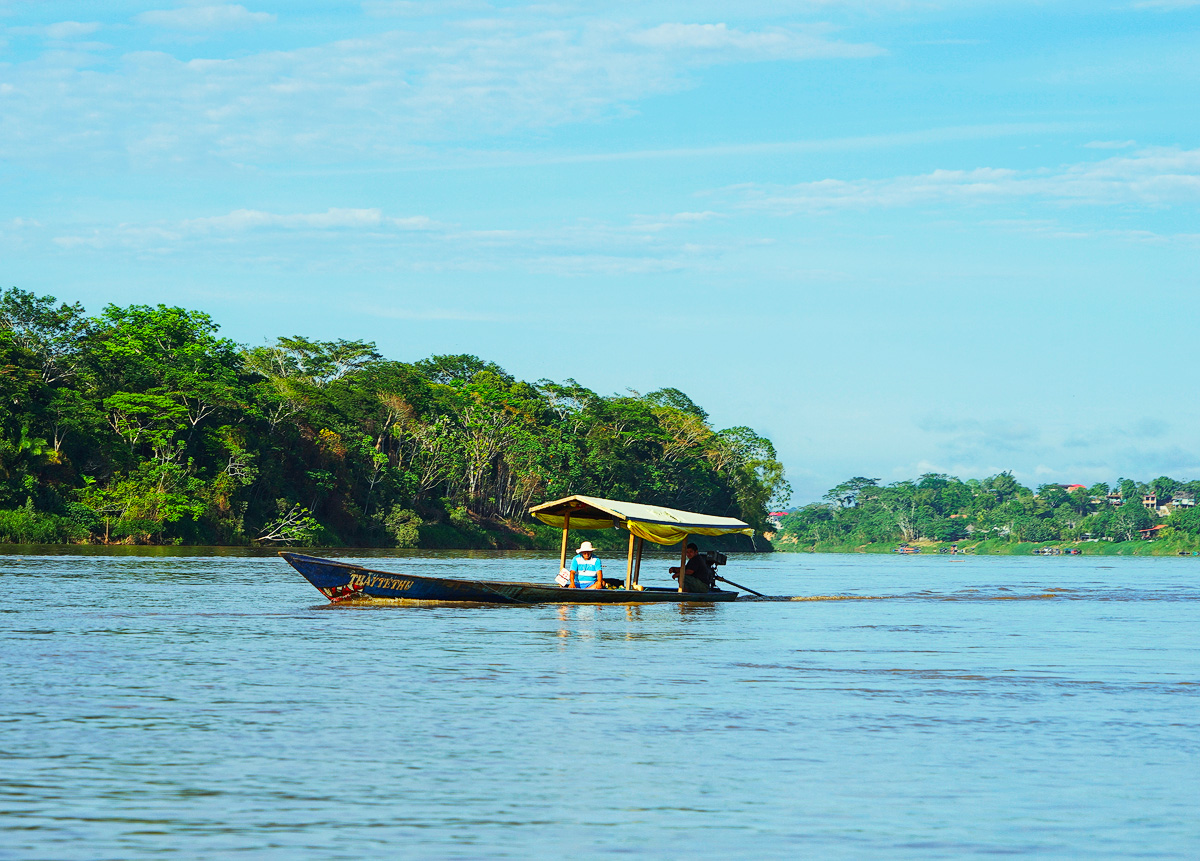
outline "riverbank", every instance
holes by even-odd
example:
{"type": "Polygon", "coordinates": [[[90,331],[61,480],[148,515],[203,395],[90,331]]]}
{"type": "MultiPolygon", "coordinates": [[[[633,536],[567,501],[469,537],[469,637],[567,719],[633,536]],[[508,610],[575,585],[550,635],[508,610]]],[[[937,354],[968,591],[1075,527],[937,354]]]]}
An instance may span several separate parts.
{"type": "MultiPolygon", "coordinates": [[[[402,547],[379,545],[355,546],[334,543],[317,546],[306,545],[306,549],[322,549],[388,551],[402,550],[457,551],[489,550],[504,551],[558,551],[561,546],[561,530],[536,522],[494,521],[462,519],[459,523],[441,523],[423,524],[416,528],[416,536],[412,544],[402,547]]],[[[259,551],[270,554],[293,545],[256,543],[214,545],[197,543],[135,541],[131,539],[109,542],[48,540],[36,533],[25,540],[0,541],[0,552],[11,552],[19,548],[34,547],[91,548],[110,550],[125,547],[135,555],[143,550],[192,547],[236,551],[259,551]]],[[[586,539],[608,557],[627,552],[628,534],[623,529],[570,531],[568,543],[572,552],[586,539]]],[[[729,552],[769,553],[775,549],[771,542],[760,536],[753,539],[742,535],[715,537],[698,536],[696,540],[703,548],[729,552]]]]}
{"type": "MultiPolygon", "coordinates": [[[[1200,556],[1200,539],[1188,537],[1154,541],[1141,540],[1125,541],[1035,542],[1015,542],[998,539],[979,541],[940,542],[924,540],[911,542],[908,546],[919,549],[922,554],[950,554],[956,550],[958,554],[1031,556],[1047,549],[1062,552],[1079,550],[1078,555],[1093,556],[1200,556]]],[[[779,540],[773,547],[781,552],[824,553],[893,553],[898,545],[894,541],[853,545],[822,542],[806,545],[779,540]]]]}

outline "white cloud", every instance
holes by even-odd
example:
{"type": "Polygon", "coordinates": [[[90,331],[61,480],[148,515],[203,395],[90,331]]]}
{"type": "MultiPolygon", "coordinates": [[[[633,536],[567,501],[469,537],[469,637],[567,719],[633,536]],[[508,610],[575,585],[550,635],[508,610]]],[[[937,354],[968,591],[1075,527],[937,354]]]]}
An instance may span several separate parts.
{"type": "Polygon", "coordinates": [[[1084,144],[1084,148],[1099,149],[1126,149],[1137,145],[1135,140],[1126,140],[1124,141],[1092,141],[1084,144]]]}
{"type": "Polygon", "coordinates": [[[442,226],[439,223],[425,216],[415,216],[413,217],[406,217],[389,219],[389,223],[402,230],[421,231],[427,231],[437,229],[442,226]]]}
{"type": "Polygon", "coordinates": [[[688,233],[692,226],[717,215],[687,212],[661,216],[652,221],[640,216],[618,224],[585,219],[569,223],[519,229],[464,229],[422,216],[391,216],[376,208],[331,208],[322,212],[280,213],[249,209],[170,222],[104,225],[64,232],[60,226],[39,231],[61,249],[123,251],[143,257],[219,252],[225,260],[293,259],[302,244],[307,257],[319,246],[322,260],[339,260],[351,268],[423,271],[517,271],[569,277],[708,270],[726,253],[746,240],[724,240],[700,244],[688,233]]]}
{"type": "Polygon", "coordinates": [[[1160,439],[1166,436],[1171,426],[1161,419],[1144,418],[1131,423],[1119,424],[1109,424],[1070,429],[1065,435],[1062,444],[1064,448],[1086,448],[1130,440],[1138,442],[1160,439]]]}
{"type": "Polygon", "coordinates": [[[365,14],[375,17],[428,17],[444,15],[454,12],[490,12],[494,11],[490,5],[482,0],[420,0],[366,0],[361,4],[365,14]]]}
{"type": "Polygon", "coordinates": [[[783,214],[855,208],[890,208],[939,203],[975,204],[1026,198],[1040,199],[1061,204],[1165,206],[1176,202],[1200,200],[1200,149],[1190,150],[1162,147],[1143,149],[1131,155],[1049,169],[1026,171],[987,167],[970,170],[936,170],[924,175],[865,180],[826,179],[783,187],[752,184],[729,188],[741,207],[783,214]]]}
{"type": "Polygon", "coordinates": [[[600,275],[615,276],[654,274],[683,271],[694,267],[695,261],[678,257],[628,256],[595,253],[548,256],[532,259],[527,263],[531,272],[564,278],[600,275]]]}
{"type": "Polygon", "coordinates": [[[709,24],[666,23],[630,34],[630,41],[648,48],[665,51],[697,51],[740,56],[751,59],[801,59],[821,57],[867,57],[883,53],[880,48],[867,44],[855,44],[831,41],[812,35],[776,28],[753,32],[730,29],[725,23],[709,24]]]}
{"type": "Polygon", "coordinates": [[[1157,232],[1152,230],[1135,228],[1121,229],[1106,228],[1102,229],[1075,229],[1064,227],[1056,219],[994,219],[980,222],[985,225],[997,227],[1012,232],[1057,239],[1110,239],[1130,243],[1165,245],[1170,244],[1194,246],[1200,246],[1200,233],[1178,232],[1157,232]]]}
{"type": "Polygon", "coordinates": [[[65,40],[91,34],[101,27],[98,22],[63,21],[45,27],[45,33],[48,38],[56,40],[65,40]]]}
{"type": "Polygon", "coordinates": [[[135,19],[138,23],[150,26],[176,30],[203,31],[242,28],[275,21],[275,15],[263,12],[252,12],[239,4],[225,4],[221,5],[188,6],[167,10],[150,10],[137,15],[135,19]]]}
{"type": "Polygon", "coordinates": [[[281,230],[315,230],[320,231],[373,228],[394,229],[405,231],[429,231],[441,225],[426,216],[394,217],[385,217],[379,208],[354,209],[350,208],[331,208],[324,212],[315,213],[280,214],[257,210],[239,209],[224,215],[198,218],[182,222],[182,229],[190,231],[238,232],[266,228],[281,230]]]}
{"type": "Polygon", "coordinates": [[[1004,419],[979,420],[950,418],[935,415],[919,420],[917,424],[919,429],[942,437],[941,448],[947,453],[960,459],[969,458],[985,459],[999,455],[1025,451],[1038,445],[1042,431],[1023,422],[1004,419]]]}
{"type": "Polygon", "coordinates": [[[634,215],[627,232],[639,232],[647,234],[689,226],[724,217],[720,212],[710,211],[688,211],[659,215],[634,215]]]}
{"type": "MultiPolygon", "coordinates": [[[[135,51],[83,70],[65,58],[57,66],[46,58],[8,67],[5,81],[15,87],[0,104],[0,157],[44,160],[72,153],[90,159],[132,159],[141,166],[215,160],[251,164],[286,160],[295,163],[389,162],[397,165],[431,145],[442,149],[447,142],[626,116],[638,100],[688,87],[692,68],[772,57],[861,56],[875,49],[782,30],[744,31],[717,25],[677,25],[662,31],[609,22],[490,19],[423,29],[397,30],[307,47],[228,58],[179,59],[163,51],[135,51]],[[645,44],[647,40],[675,44],[673,49],[645,44]]],[[[157,26],[196,30],[266,19],[239,6],[192,6],[143,13],[137,20],[157,26]]]]}
{"type": "Polygon", "coordinates": [[[379,208],[331,208],[323,212],[305,213],[278,213],[249,209],[238,209],[222,215],[198,217],[177,222],[138,225],[125,223],[110,227],[98,227],[84,232],[54,237],[52,242],[64,248],[85,247],[96,248],[119,247],[162,252],[182,243],[211,240],[234,241],[243,236],[271,232],[278,234],[303,233],[306,239],[328,235],[332,237],[350,232],[387,238],[399,235],[432,231],[443,227],[427,216],[387,217],[379,208]]]}
{"type": "Polygon", "coordinates": [[[485,151],[474,154],[460,154],[458,164],[477,168],[561,164],[597,163],[648,160],[675,160],[685,158],[713,158],[829,152],[840,153],[905,146],[924,146],[936,143],[981,140],[1010,136],[1036,135],[1077,131],[1070,123],[1005,123],[933,128],[902,132],[889,132],[851,137],[807,139],[635,150],[559,153],[534,152],[530,153],[485,151]]]}
{"type": "Polygon", "coordinates": [[[1155,9],[1167,11],[1190,8],[1200,6],[1200,0],[1143,0],[1133,4],[1133,8],[1138,9],[1155,9]]]}
{"type": "Polygon", "coordinates": [[[244,209],[236,210],[225,215],[193,219],[183,222],[183,228],[204,231],[220,231],[235,232],[260,228],[328,230],[350,228],[377,227],[383,224],[383,215],[380,209],[354,209],[332,208],[322,213],[294,214],[279,214],[262,211],[244,209]]]}
{"type": "Polygon", "coordinates": [[[150,248],[162,252],[165,246],[179,241],[184,237],[180,232],[159,226],[142,226],[121,224],[111,228],[96,228],[86,232],[54,237],[52,241],[57,246],[68,249],[84,247],[95,249],[114,247],[139,248],[150,248]]]}

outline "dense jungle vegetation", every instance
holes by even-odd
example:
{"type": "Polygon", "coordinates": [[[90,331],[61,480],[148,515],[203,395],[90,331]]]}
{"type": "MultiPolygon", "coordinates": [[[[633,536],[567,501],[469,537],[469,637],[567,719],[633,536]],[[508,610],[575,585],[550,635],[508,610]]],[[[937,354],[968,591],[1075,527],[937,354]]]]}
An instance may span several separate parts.
{"type": "Polygon", "coordinates": [[[575,382],[521,382],[492,362],[469,355],[442,355],[411,363],[386,360],[370,342],[282,337],[269,346],[248,348],[221,337],[211,316],[179,307],[111,306],[90,317],[81,306],[12,288],[0,293],[0,541],[189,544],[290,543],[362,546],[556,546],[557,538],[526,518],[529,505],[578,492],[741,517],[761,531],[767,527],[767,512],[791,494],[771,442],[745,427],[715,430],[704,410],[676,388],[604,397],[575,382]]]}
{"type": "Polygon", "coordinates": [[[1179,543],[1180,548],[1200,546],[1200,508],[1193,507],[1200,492],[1200,481],[1181,482],[1164,476],[1147,483],[1122,478],[1113,486],[1101,482],[1090,487],[1043,484],[1034,491],[1020,484],[1008,471],[985,479],[964,481],[944,474],[925,474],[918,479],[881,485],[878,479],[855,477],[834,487],[823,497],[824,502],[802,507],[783,518],[775,540],[781,549],[847,549],[863,545],[926,541],[940,542],[973,541],[1020,543],[1102,541],[1141,541],[1151,527],[1163,526],[1150,534],[1158,541],[1179,543]],[[1145,497],[1154,493],[1154,508],[1146,508],[1145,497]]]}

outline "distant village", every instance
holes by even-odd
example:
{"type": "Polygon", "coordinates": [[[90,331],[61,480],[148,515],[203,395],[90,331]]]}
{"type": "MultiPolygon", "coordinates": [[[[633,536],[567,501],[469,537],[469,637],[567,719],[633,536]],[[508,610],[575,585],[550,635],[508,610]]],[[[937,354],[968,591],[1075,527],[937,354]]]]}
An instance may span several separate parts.
{"type": "MultiPolygon", "coordinates": [[[[1177,510],[1196,508],[1196,494],[1189,490],[1177,490],[1167,494],[1161,495],[1153,491],[1141,494],[1141,503],[1143,508],[1160,517],[1168,518],[1177,510]]],[[[1113,506],[1120,506],[1126,503],[1122,493],[1114,491],[1102,496],[1090,496],[1090,501],[1096,505],[1106,504],[1113,506]]],[[[1167,527],[1170,524],[1159,524],[1139,530],[1143,538],[1149,540],[1154,538],[1157,532],[1167,527]]],[[[1079,484],[1070,485],[1049,485],[1063,489],[1067,494],[1079,490],[1087,491],[1086,486],[1079,484]]]]}

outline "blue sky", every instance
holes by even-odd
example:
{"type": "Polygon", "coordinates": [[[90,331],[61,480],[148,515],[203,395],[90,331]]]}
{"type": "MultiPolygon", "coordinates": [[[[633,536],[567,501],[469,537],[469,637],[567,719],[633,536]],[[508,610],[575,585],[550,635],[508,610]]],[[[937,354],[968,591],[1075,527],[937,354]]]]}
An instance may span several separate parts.
{"type": "Polygon", "coordinates": [[[1200,0],[1078,2],[855,0],[571,3],[401,2],[98,3],[0,0],[0,281],[100,309],[105,303],[175,303],[211,312],[229,337],[254,345],[284,334],[371,339],[392,359],[472,351],[527,379],[573,377],[601,393],[678,386],[706,407],[719,425],[748,424],[775,440],[801,503],[852,474],[895,480],[933,470],[977,478],[1010,468],[1026,483],[1200,476],[1195,325],[1200,313],[1200,0]]]}

